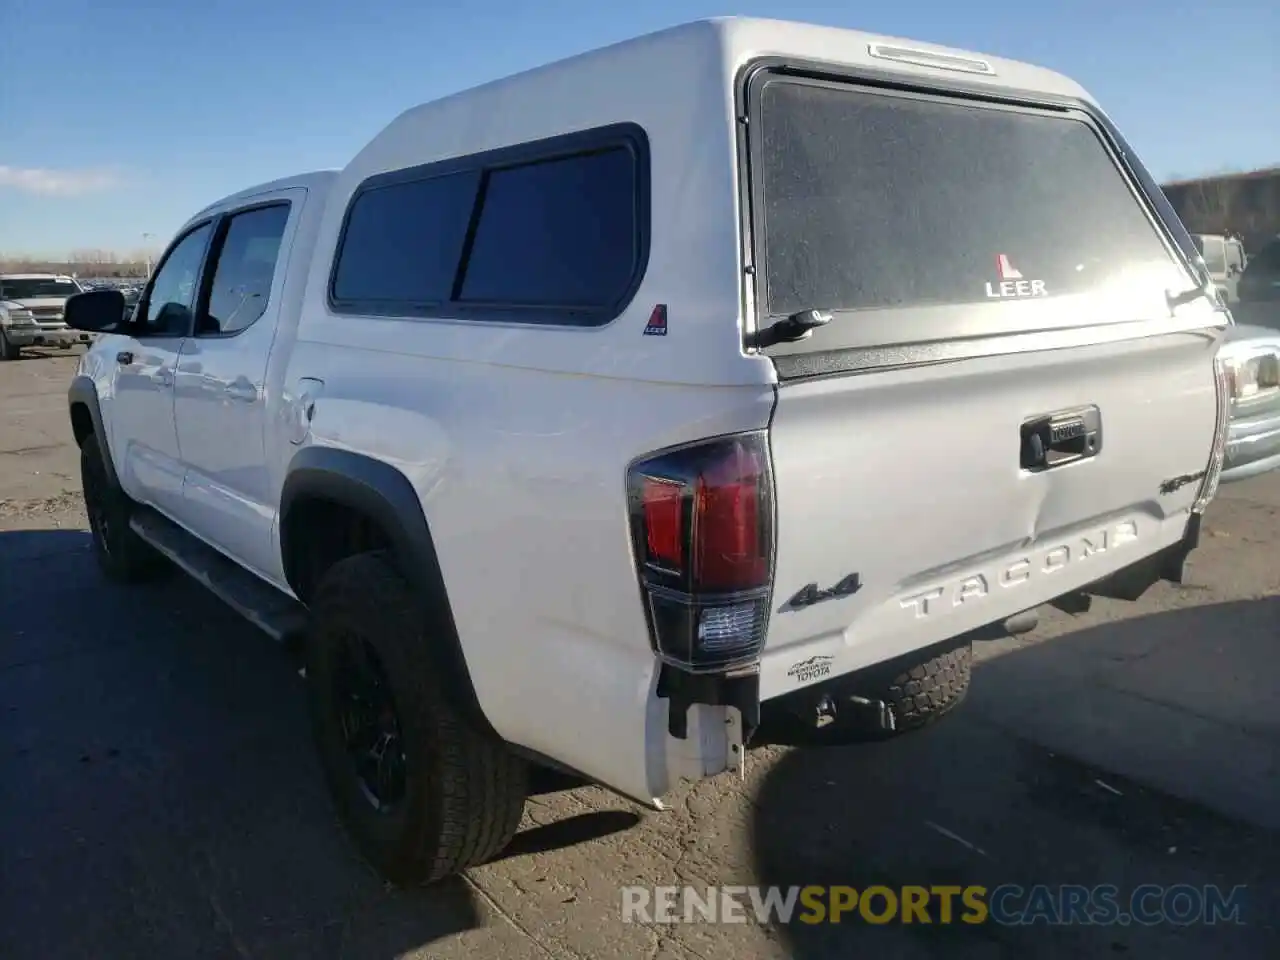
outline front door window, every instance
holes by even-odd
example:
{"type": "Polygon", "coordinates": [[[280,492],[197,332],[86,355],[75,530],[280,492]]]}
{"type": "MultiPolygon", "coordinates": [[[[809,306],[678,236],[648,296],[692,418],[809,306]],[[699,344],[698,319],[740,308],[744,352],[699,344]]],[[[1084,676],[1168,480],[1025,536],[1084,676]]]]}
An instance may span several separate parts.
{"type": "Polygon", "coordinates": [[[138,336],[182,337],[188,333],[195,304],[201,265],[212,228],[211,224],[206,223],[187,234],[170,252],[156,273],[143,311],[136,319],[138,336]]]}

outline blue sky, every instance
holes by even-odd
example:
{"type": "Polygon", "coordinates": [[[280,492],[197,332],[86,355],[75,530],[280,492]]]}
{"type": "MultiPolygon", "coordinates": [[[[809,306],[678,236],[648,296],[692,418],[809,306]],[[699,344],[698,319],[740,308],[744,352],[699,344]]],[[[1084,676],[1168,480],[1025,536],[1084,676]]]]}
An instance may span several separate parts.
{"type": "Polygon", "coordinates": [[[5,0],[5,69],[0,84],[0,253],[59,255],[80,247],[127,251],[163,245],[186,218],[210,201],[254,183],[310,169],[339,167],[392,117],[413,104],[593,47],[707,15],[760,15],[851,27],[1033,61],[1070,74],[1096,95],[1158,179],[1280,164],[1280,5],[1274,0],[1080,0],[1051,5],[1029,0],[895,0],[881,4],[770,0],[739,0],[736,6],[693,0],[664,0],[614,5],[602,0],[400,0],[177,0],[5,0]]]}

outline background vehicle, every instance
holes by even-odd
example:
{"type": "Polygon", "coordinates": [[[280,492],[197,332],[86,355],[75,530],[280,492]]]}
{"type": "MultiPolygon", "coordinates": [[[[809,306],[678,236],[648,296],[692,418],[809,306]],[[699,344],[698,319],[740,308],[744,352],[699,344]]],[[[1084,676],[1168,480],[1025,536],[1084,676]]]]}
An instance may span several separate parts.
{"type": "Polygon", "coordinates": [[[1237,287],[1247,262],[1245,251],[1240,240],[1222,235],[1194,234],[1193,239],[1204,260],[1205,265],[1216,287],[1221,290],[1226,302],[1233,305],[1238,299],[1237,287]]]}
{"type": "Polygon", "coordinates": [[[167,556],[273,635],[303,640],[317,746],[341,814],[366,856],[391,879],[435,879],[493,855],[517,828],[529,762],[560,766],[654,807],[677,782],[739,769],[767,704],[819,735],[912,730],[948,713],[966,695],[975,633],[1028,628],[1037,607],[1060,598],[1135,597],[1161,578],[1178,580],[1221,472],[1228,403],[1216,350],[1228,319],[1196,273],[1197,251],[1161,193],[1084,90],[1060,75],[1022,64],[846,31],[769,21],[720,20],[675,27],[406,111],[337,172],[303,174],[230,195],[192,217],[169,246],[127,322],[119,291],[85,293],[68,304],[76,327],[107,333],[85,357],[68,396],[96,553],[109,576],[137,580],[167,556]]]}
{"type": "Polygon", "coordinates": [[[1221,353],[1227,371],[1231,402],[1231,416],[1222,482],[1227,483],[1248,478],[1280,467],[1280,331],[1271,328],[1236,324],[1229,329],[1221,353]]]}
{"type": "Polygon", "coordinates": [[[1232,305],[1233,312],[1240,323],[1280,329],[1280,237],[1276,237],[1260,248],[1251,256],[1238,285],[1238,303],[1232,305]]]}
{"type": "Polygon", "coordinates": [[[52,274],[25,273],[0,275],[0,360],[16,360],[22,347],[41,345],[69,348],[73,343],[89,343],[93,337],[90,333],[69,329],[63,317],[66,299],[82,291],[82,287],[71,277],[52,274]]]}

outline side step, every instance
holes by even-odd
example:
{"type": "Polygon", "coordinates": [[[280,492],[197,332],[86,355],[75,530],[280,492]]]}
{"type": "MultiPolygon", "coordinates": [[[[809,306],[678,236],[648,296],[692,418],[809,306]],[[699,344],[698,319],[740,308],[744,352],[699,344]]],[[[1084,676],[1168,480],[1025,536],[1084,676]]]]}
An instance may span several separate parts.
{"type": "Polygon", "coordinates": [[[150,508],[138,508],[131,519],[130,526],[144,540],[247,619],[279,642],[290,643],[302,635],[306,622],[306,610],[300,603],[280,592],[160,514],[150,508]]]}

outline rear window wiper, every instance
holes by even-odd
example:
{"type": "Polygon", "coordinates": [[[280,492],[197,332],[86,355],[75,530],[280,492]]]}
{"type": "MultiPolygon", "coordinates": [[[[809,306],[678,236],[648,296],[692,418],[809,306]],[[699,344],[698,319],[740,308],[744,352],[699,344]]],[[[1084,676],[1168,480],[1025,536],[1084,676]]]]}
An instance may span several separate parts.
{"type": "Polygon", "coordinates": [[[760,330],[751,339],[749,345],[760,350],[782,342],[796,342],[809,336],[814,330],[831,322],[832,316],[830,312],[813,309],[806,309],[792,314],[776,321],[760,330]]]}

